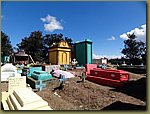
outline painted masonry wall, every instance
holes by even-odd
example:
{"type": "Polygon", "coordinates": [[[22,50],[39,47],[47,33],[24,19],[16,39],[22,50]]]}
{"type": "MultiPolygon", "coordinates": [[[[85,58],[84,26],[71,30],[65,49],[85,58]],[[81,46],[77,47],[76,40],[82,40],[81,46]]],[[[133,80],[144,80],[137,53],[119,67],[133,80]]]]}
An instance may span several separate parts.
{"type": "Polygon", "coordinates": [[[86,62],[86,56],[85,58],[86,54],[86,51],[85,53],[86,48],[85,47],[85,43],[80,43],[82,44],[76,44],[75,49],[76,56],[76,60],[77,60],[79,65],[84,65],[86,62]]]}
{"type": "Polygon", "coordinates": [[[56,64],[54,65],[58,64],[60,65],[69,64],[70,63],[71,53],[71,49],[68,44],[68,43],[63,41],[59,43],[58,47],[52,48],[49,50],[49,62],[52,64],[56,64]]]}
{"type": "Polygon", "coordinates": [[[69,62],[70,58],[70,52],[59,51],[58,54],[58,63],[61,64],[69,64],[70,60],[69,62]]]}
{"type": "Polygon", "coordinates": [[[102,59],[102,63],[107,64],[107,59],[102,59]]]}
{"type": "Polygon", "coordinates": [[[75,53],[76,57],[77,61],[78,61],[79,65],[84,65],[85,66],[87,64],[91,64],[92,62],[92,42],[89,42],[85,40],[84,42],[80,42],[75,44],[75,51],[76,55],[75,53]]]}
{"type": "Polygon", "coordinates": [[[101,59],[103,58],[99,59],[95,59],[91,60],[93,61],[93,64],[100,64],[104,63],[107,64],[107,59],[101,59]]]}
{"type": "Polygon", "coordinates": [[[92,53],[92,45],[91,44],[87,44],[87,64],[91,64],[92,62],[92,55],[91,57],[92,53]]]}
{"type": "Polygon", "coordinates": [[[52,64],[56,64],[56,61],[57,57],[56,59],[57,55],[56,57],[57,53],[56,51],[53,52],[49,52],[49,62],[52,64]]]}

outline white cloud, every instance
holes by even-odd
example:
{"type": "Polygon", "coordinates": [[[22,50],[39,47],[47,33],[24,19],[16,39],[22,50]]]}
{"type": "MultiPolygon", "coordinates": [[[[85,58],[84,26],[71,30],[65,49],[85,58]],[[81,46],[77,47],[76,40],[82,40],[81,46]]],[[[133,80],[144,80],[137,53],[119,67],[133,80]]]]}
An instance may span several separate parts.
{"type": "Polygon", "coordinates": [[[63,27],[60,22],[56,20],[56,17],[49,15],[48,16],[44,18],[40,18],[42,22],[46,22],[48,24],[44,24],[44,30],[46,31],[53,32],[55,30],[63,30],[63,27]]]}
{"type": "Polygon", "coordinates": [[[77,41],[74,43],[78,43],[82,41],[77,41]]]}
{"type": "Polygon", "coordinates": [[[110,59],[119,58],[123,57],[123,55],[103,55],[91,54],[93,55],[93,59],[100,59],[105,57],[106,58],[110,59]]]}
{"type": "Polygon", "coordinates": [[[127,33],[122,33],[124,34],[120,35],[120,39],[121,38],[125,40],[129,39],[128,38],[126,34],[127,33]]]}
{"type": "Polygon", "coordinates": [[[124,34],[120,35],[120,39],[121,38],[125,40],[128,39],[127,35],[125,34],[130,34],[134,33],[136,36],[137,37],[136,40],[140,41],[140,40],[144,42],[146,42],[146,24],[142,25],[140,28],[136,28],[130,31],[131,32],[123,33],[124,34]]]}
{"type": "Polygon", "coordinates": [[[95,59],[100,59],[102,57],[100,55],[92,54],[94,60],[95,59]]]}
{"type": "Polygon", "coordinates": [[[112,37],[107,40],[116,40],[116,39],[113,35],[112,37]]]}

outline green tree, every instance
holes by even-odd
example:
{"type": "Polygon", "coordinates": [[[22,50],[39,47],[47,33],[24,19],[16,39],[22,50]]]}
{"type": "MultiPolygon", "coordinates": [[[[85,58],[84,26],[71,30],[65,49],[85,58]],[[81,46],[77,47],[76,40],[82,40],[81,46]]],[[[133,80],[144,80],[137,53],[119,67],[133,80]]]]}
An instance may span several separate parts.
{"type": "MultiPolygon", "coordinates": [[[[52,44],[53,46],[54,42],[56,44],[63,40],[64,40],[63,35],[61,34],[47,34],[44,36],[43,37],[42,32],[38,31],[35,31],[31,33],[29,37],[26,37],[22,39],[21,43],[17,44],[18,48],[21,49],[25,50],[26,53],[31,55],[35,62],[36,61],[45,62],[47,63],[48,61],[48,50],[52,44]]],[[[66,39],[69,44],[73,43],[72,42],[72,39],[70,38],[71,39],[66,39]]]]}
{"type": "Polygon", "coordinates": [[[137,41],[136,38],[135,34],[134,33],[132,34],[127,34],[128,38],[128,39],[124,41],[124,48],[121,53],[122,53],[127,57],[125,58],[129,58],[130,59],[132,64],[138,64],[136,63],[140,62],[141,59],[139,58],[141,58],[143,53],[144,53],[146,47],[145,43],[141,41],[137,41]]]}
{"type": "Polygon", "coordinates": [[[32,56],[33,60],[36,61],[43,62],[43,39],[42,32],[38,31],[33,31],[35,32],[31,32],[30,36],[28,37],[23,38],[21,42],[22,43],[20,43],[16,45],[20,48],[18,49],[21,49],[25,50],[26,53],[32,56]]]}
{"type": "Polygon", "coordinates": [[[66,37],[65,38],[64,40],[68,42],[68,45],[72,46],[73,45],[72,41],[74,41],[70,38],[66,37]]]}
{"type": "Polygon", "coordinates": [[[1,31],[1,55],[5,56],[9,56],[12,52],[13,50],[10,39],[9,38],[6,34],[1,31]]]}
{"type": "Polygon", "coordinates": [[[146,48],[145,46],[143,54],[140,56],[142,56],[142,60],[145,65],[146,65],[146,48]]]}
{"type": "Polygon", "coordinates": [[[56,44],[63,40],[63,41],[67,41],[69,45],[72,45],[72,41],[74,41],[72,39],[67,37],[63,38],[63,34],[46,34],[44,37],[44,45],[49,46],[51,46],[54,42],[56,44]]]}

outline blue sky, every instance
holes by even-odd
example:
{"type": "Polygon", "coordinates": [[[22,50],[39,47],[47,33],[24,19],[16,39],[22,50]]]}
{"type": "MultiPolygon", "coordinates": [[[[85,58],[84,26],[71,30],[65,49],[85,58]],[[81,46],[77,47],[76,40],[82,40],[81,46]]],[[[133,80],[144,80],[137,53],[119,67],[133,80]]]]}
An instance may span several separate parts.
{"type": "Polygon", "coordinates": [[[134,33],[138,36],[137,40],[141,40],[145,42],[146,40],[146,2],[2,2],[2,31],[7,34],[10,38],[12,45],[16,46],[17,43],[21,42],[21,39],[25,37],[30,35],[31,32],[39,30],[42,31],[43,35],[48,34],[58,33],[62,33],[63,35],[73,39],[74,42],[83,40],[87,38],[93,40],[93,57],[96,58],[104,57],[104,56],[109,58],[114,57],[121,57],[121,51],[124,46],[123,40],[127,39],[126,33],[134,33]]]}

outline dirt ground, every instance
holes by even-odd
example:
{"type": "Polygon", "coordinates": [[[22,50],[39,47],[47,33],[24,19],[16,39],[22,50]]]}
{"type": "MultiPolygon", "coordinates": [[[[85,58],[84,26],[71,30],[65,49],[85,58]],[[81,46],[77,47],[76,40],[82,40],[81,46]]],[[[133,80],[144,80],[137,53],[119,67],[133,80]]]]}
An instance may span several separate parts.
{"type": "Polygon", "coordinates": [[[127,83],[121,88],[114,88],[97,84],[94,83],[87,80],[86,79],[84,83],[79,81],[82,80],[78,77],[72,78],[66,81],[65,84],[64,90],[60,90],[58,89],[52,92],[52,88],[50,86],[36,93],[39,95],[50,104],[48,105],[55,110],[146,110],[146,76],[137,74],[130,73],[130,81],[127,83]]]}
{"type": "MultiPolygon", "coordinates": [[[[82,80],[78,77],[73,78],[69,79],[65,82],[65,85],[64,90],[55,89],[57,90],[53,91],[51,90],[53,89],[50,85],[45,88],[41,91],[35,92],[39,95],[45,100],[47,101],[50,107],[54,110],[146,110],[146,75],[142,74],[136,74],[130,73],[130,78],[129,82],[125,84],[122,88],[116,88],[105,86],[98,84],[96,84],[87,80],[86,79],[84,83],[79,81],[82,80]]],[[[1,83],[1,91],[3,91],[7,89],[8,84],[6,83],[1,83]]]]}

